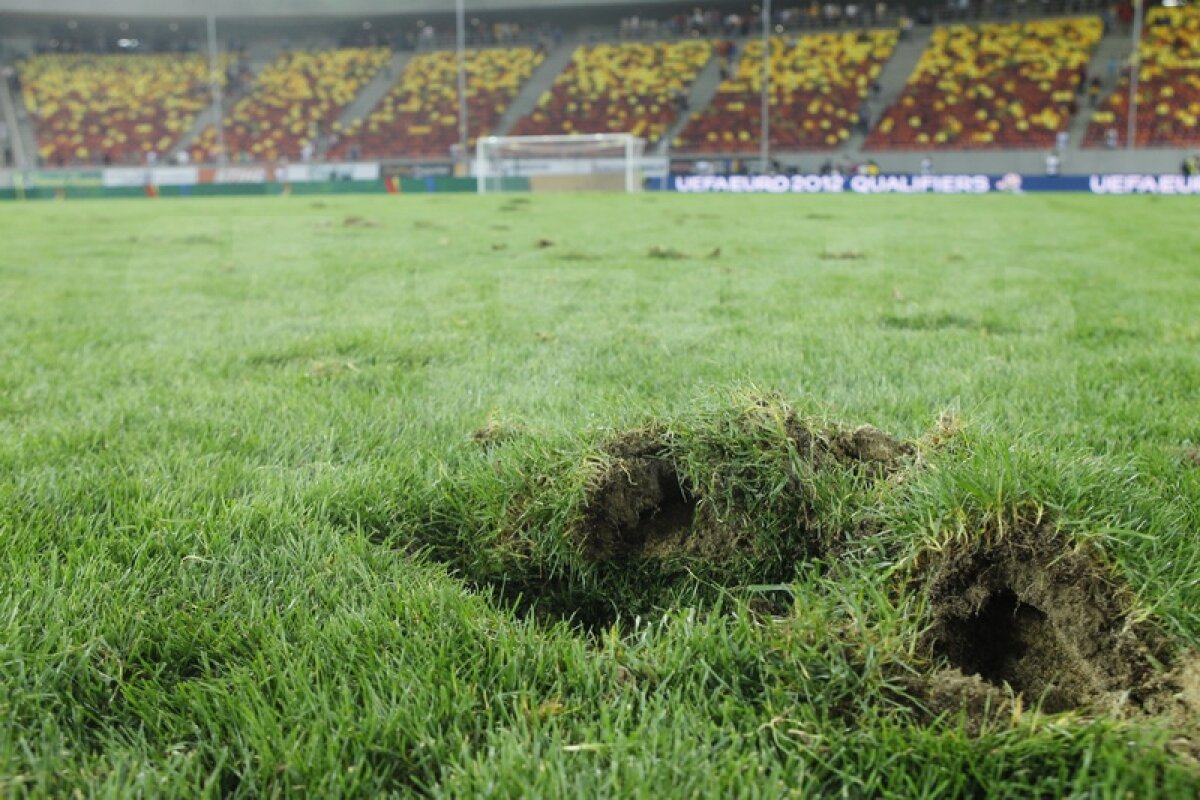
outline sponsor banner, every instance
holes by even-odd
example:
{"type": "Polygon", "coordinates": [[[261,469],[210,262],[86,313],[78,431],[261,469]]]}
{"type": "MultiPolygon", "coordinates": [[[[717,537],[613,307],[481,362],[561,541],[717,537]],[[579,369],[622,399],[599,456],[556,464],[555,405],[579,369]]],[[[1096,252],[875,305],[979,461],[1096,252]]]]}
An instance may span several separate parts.
{"type": "Polygon", "coordinates": [[[1192,195],[1200,194],[1200,176],[1123,174],[1112,174],[1108,175],[1093,175],[1088,180],[1088,189],[1095,194],[1150,194],[1173,195],[1179,194],[1192,195]]]}
{"type": "Polygon", "coordinates": [[[199,182],[206,184],[214,183],[219,184],[257,184],[266,183],[269,175],[273,177],[275,173],[275,167],[248,165],[246,166],[208,167],[199,169],[199,182]]]}
{"type": "Polygon", "coordinates": [[[873,194],[903,193],[980,194],[992,191],[992,182],[988,175],[942,175],[934,176],[890,175],[869,176],[813,175],[765,175],[759,176],[737,175],[682,175],[671,177],[671,185],[674,191],[696,193],[760,193],[779,194],[850,193],[873,194]]]}
{"type": "Polygon", "coordinates": [[[382,177],[387,178],[413,178],[420,179],[434,177],[451,177],[454,173],[454,166],[448,163],[432,164],[390,164],[382,167],[382,177]]]}
{"type": "Polygon", "coordinates": [[[103,186],[110,187],[145,186],[149,185],[164,186],[174,186],[195,185],[199,180],[199,169],[195,167],[159,167],[153,168],[129,167],[127,168],[108,168],[103,171],[103,186]]]}
{"type": "Polygon", "coordinates": [[[345,163],[291,164],[282,169],[285,182],[376,181],[381,177],[380,165],[375,162],[343,162],[345,163]]]}
{"type": "Polygon", "coordinates": [[[1075,192],[1108,194],[1200,195],[1200,176],[1118,174],[1083,176],[1026,176],[1010,173],[1002,176],[977,174],[941,175],[924,176],[918,175],[841,176],[837,175],[674,175],[670,179],[666,187],[677,192],[696,193],[744,193],[789,194],[843,193],[866,194],[984,194],[994,192],[1075,192]]]}
{"type": "Polygon", "coordinates": [[[64,188],[68,186],[103,186],[103,176],[101,170],[71,170],[36,170],[24,172],[24,182],[26,187],[64,188]]]}

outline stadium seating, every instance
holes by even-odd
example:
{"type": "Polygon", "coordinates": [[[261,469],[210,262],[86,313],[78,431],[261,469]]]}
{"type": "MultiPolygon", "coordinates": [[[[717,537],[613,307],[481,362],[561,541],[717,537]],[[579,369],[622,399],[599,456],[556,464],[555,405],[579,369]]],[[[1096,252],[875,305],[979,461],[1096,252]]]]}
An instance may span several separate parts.
{"type": "MultiPolygon", "coordinates": [[[[896,31],[881,31],[814,34],[795,38],[773,37],[771,44],[771,146],[786,149],[833,149],[850,136],[858,111],[896,45],[896,31]]],[[[754,41],[748,43],[732,77],[722,82],[709,107],[691,118],[673,144],[677,150],[693,152],[732,152],[758,149],[761,133],[762,42],[754,41]]]]}
{"type": "Polygon", "coordinates": [[[517,124],[511,134],[520,135],[629,132],[653,142],[661,137],[679,113],[672,97],[679,91],[686,91],[712,56],[712,44],[704,39],[677,42],[599,44],[579,47],[573,55],[572,61],[540,100],[536,109],[517,124]]]}
{"type": "Polygon", "coordinates": [[[1068,127],[1079,81],[1102,34],[1102,23],[1097,17],[1077,17],[1007,24],[960,25],[938,28],[899,99],[888,109],[867,140],[868,149],[945,149],[1048,148],[1054,145],[1056,132],[1068,127]]]}
{"type": "MultiPolygon", "coordinates": [[[[1140,62],[1137,125],[1137,143],[1141,146],[1191,147],[1200,144],[1200,6],[1185,6],[1173,8],[1153,8],[1147,14],[1145,34],[1140,46],[1140,62]]],[[[1106,131],[1116,128],[1121,142],[1125,141],[1128,121],[1129,81],[1125,77],[1092,118],[1085,137],[1085,146],[1104,145],[1106,131]]]]}
{"type": "MultiPolygon", "coordinates": [[[[459,141],[458,122],[457,62],[454,51],[441,51],[413,56],[397,83],[365,120],[357,120],[344,131],[335,130],[340,139],[330,154],[340,158],[356,152],[360,157],[446,157],[451,146],[459,141]]],[[[471,143],[478,136],[492,132],[510,102],[544,57],[541,51],[528,47],[468,50],[464,63],[467,77],[468,126],[471,143]]]]}
{"type": "Polygon", "coordinates": [[[21,67],[24,102],[36,124],[39,155],[47,165],[109,162],[114,164],[143,162],[150,151],[163,156],[191,126],[196,115],[210,104],[209,65],[205,57],[192,55],[41,55],[28,59],[21,67]]]}
{"type": "MultiPolygon", "coordinates": [[[[294,160],[301,157],[304,147],[329,131],[340,113],[355,97],[360,89],[389,61],[391,54],[387,48],[348,48],[321,52],[297,51],[280,54],[258,77],[248,94],[234,105],[224,122],[225,147],[233,160],[273,160],[284,157],[294,160]]],[[[195,160],[210,161],[217,157],[218,143],[215,129],[209,127],[190,148],[195,160]]]]}

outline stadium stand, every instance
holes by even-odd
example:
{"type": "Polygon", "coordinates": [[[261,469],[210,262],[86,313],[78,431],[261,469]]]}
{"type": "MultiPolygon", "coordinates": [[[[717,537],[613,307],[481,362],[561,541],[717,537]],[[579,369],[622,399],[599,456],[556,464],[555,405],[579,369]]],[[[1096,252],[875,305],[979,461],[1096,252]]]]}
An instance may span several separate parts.
{"type": "MultiPolygon", "coordinates": [[[[338,141],[329,154],[340,158],[352,155],[363,157],[446,157],[452,145],[459,142],[456,55],[452,50],[415,55],[407,65],[398,82],[365,120],[357,120],[342,132],[334,125],[338,141]]],[[[467,79],[469,137],[472,143],[479,136],[493,131],[507,106],[544,58],[542,50],[529,47],[468,50],[465,60],[467,79]]]]}
{"type": "MultiPolygon", "coordinates": [[[[771,146],[786,149],[828,150],[836,147],[850,137],[861,107],[896,44],[897,31],[879,31],[812,34],[793,38],[773,37],[770,44],[771,98],[771,146]]],[[[672,145],[683,152],[731,152],[758,148],[761,134],[762,42],[750,41],[731,78],[723,81],[709,106],[691,118],[672,145]]]]}
{"type": "Polygon", "coordinates": [[[539,101],[536,109],[517,123],[511,133],[517,135],[629,132],[653,142],[661,138],[679,113],[675,98],[678,93],[685,92],[712,57],[712,43],[706,40],[585,45],[577,48],[569,65],[539,101]]]}
{"type": "MultiPolygon", "coordinates": [[[[232,160],[274,160],[281,157],[300,159],[309,146],[315,147],[319,137],[327,135],[341,110],[353,100],[357,93],[391,58],[387,48],[345,48],[328,51],[298,51],[281,53],[258,77],[248,94],[236,103],[224,122],[225,145],[232,160]]],[[[191,148],[193,158],[200,161],[215,161],[218,149],[216,130],[210,126],[201,134],[191,148]]]]}
{"type": "Polygon", "coordinates": [[[36,124],[39,156],[46,165],[142,163],[150,152],[163,156],[191,125],[196,115],[210,104],[208,59],[194,55],[116,55],[55,54],[34,56],[23,63],[21,70],[24,102],[36,124]]]}
{"type": "Polygon", "coordinates": [[[899,99],[887,110],[865,142],[868,149],[950,149],[1049,148],[1055,145],[1056,132],[1066,129],[1077,106],[1077,92],[1094,49],[1104,30],[1099,17],[1073,17],[1006,24],[958,25],[938,28],[899,99]]]}
{"type": "MultiPolygon", "coordinates": [[[[1200,10],[1196,5],[1171,8],[1155,8],[1148,11],[1144,35],[1140,45],[1140,58],[1137,125],[1139,146],[1168,147],[1187,147],[1200,143],[1200,10]]],[[[1122,142],[1126,136],[1129,108],[1129,79],[1126,75],[1091,119],[1085,137],[1085,146],[1105,145],[1108,131],[1113,128],[1122,142]]]]}

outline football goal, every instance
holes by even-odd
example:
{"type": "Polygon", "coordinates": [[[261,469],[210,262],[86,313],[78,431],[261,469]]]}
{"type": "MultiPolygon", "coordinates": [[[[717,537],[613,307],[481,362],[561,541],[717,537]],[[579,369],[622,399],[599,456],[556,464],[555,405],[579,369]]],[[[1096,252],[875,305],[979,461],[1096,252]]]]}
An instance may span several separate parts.
{"type": "Polygon", "coordinates": [[[566,135],[486,137],[478,139],[473,169],[477,180],[478,192],[482,194],[528,188],[534,191],[613,191],[636,192],[643,188],[645,140],[628,133],[566,135]]]}

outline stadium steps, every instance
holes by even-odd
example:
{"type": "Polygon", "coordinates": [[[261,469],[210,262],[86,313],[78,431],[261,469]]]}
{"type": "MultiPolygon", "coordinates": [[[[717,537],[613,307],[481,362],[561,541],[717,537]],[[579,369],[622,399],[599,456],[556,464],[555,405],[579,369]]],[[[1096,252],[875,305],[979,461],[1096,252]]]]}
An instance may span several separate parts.
{"type": "MultiPolygon", "coordinates": [[[[407,66],[412,53],[395,51],[387,65],[383,68],[368,82],[364,85],[355,98],[342,112],[337,121],[345,128],[356,120],[365,119],[376,107],[395,85],[407,66]]],[[[322,139],[317,149],[317,158],[323,158],[327,149],[327,140],[322,139]]]]}
{"type": "MultiPolygon", "coordinates": [[[[721,82],[720,67],[720,58],[714,53],[707,64],[700,72],[690,88],[688,96],[688,111],[677,118],[663,135],[656,147],[660,155],[669,153],[671,143],[681,132],[691,118],[706,109],[716,94],[721,82]]],[[[735,63],[730,69],[737,68],[735,63]]]]}
{"type": "Polygon", "coordinates": [[[12,92],[7,82],[1,81],[0,102],[4,103],[4,115],[9,127],[15,164],[29,168],[36,167],[38,159],[38,148],[34,122],[25,105],[23,95],[19,92],[12,92]]]}
{"type": "MultiPolygon", "coordinates": [[[[197,115],[191,127],[166,154],[167,163],[173,163],[180,152],[190,147],[193,142],[207,128],[216,124],[219,118],[215,104],[211,104],[197,115]]],[[[261,73],[273,59],[273,55],[263,56],[257,53],[251,56],[250,67],[251,77],[245,84],[241,91],[223,95],[223,105],[226,112],[238,101],[249,92],[261,73]]]]}
{"type": "Polygon", "coordinates": [[[25,145],[17,116],[16,109],[7,80],[0,79],[0,110],[4,124],[9,134],[9,141],[14,161],[14,165],[18,168],[27,168],[29,164],[26,153],[25,145]]]}
{"type": "MultiPolygon", "coordinates": [[[[896,102],[914,71],[921,56],[929,46],[933,30],[933,26],[922,26],[914,28],[909,38],[898,42],[892,56],[885,65],[879,77],[881,90],[879,96],[870,100],[871,119],[869,129],[873,127],[882,117],[885,111],[896,102]]],[[[862,132],[855,132],[837,151],[841,154],[857,153],[861,151],[866,137],[862,132]]]]}
{"type": "MultiPolygon", "coordinates": [[[[1070,139],[1069,149],[1081,149],[1087,128],[1095,111],[1102,107],[1107,99],[1117,88],[1121,69],[1127,64],[1131,50],[1131,43],[1129,35],[1117,34],[1111,31],[1101,39],[1088,66],[1089,81],[1091,76],[1100,76],[1103,80],[1103,89],[1096,108],[1089,107],[1086,94],[1079,98],[1080,111],[1073,119],[1069,127],[1070,139]],[[1118,66],[1117,77],[1111,80],[1108,76],[1108,59],[1115,59],[1118,66]]],[[[1121,130],[1121,134],[1124,139],[1125,130],[1121,130]]]]}
{"type": "Polygon", "coordinates": [[[519,120],[532,113],[543,94],[550,90],[559,74],[567,67],[577,46],[584,43],[585,36],[578,32],[572,35],[567,35],[545,58],[522,87],[501,118],[493,134],[501,136],[507,135],[519,120]]]}

